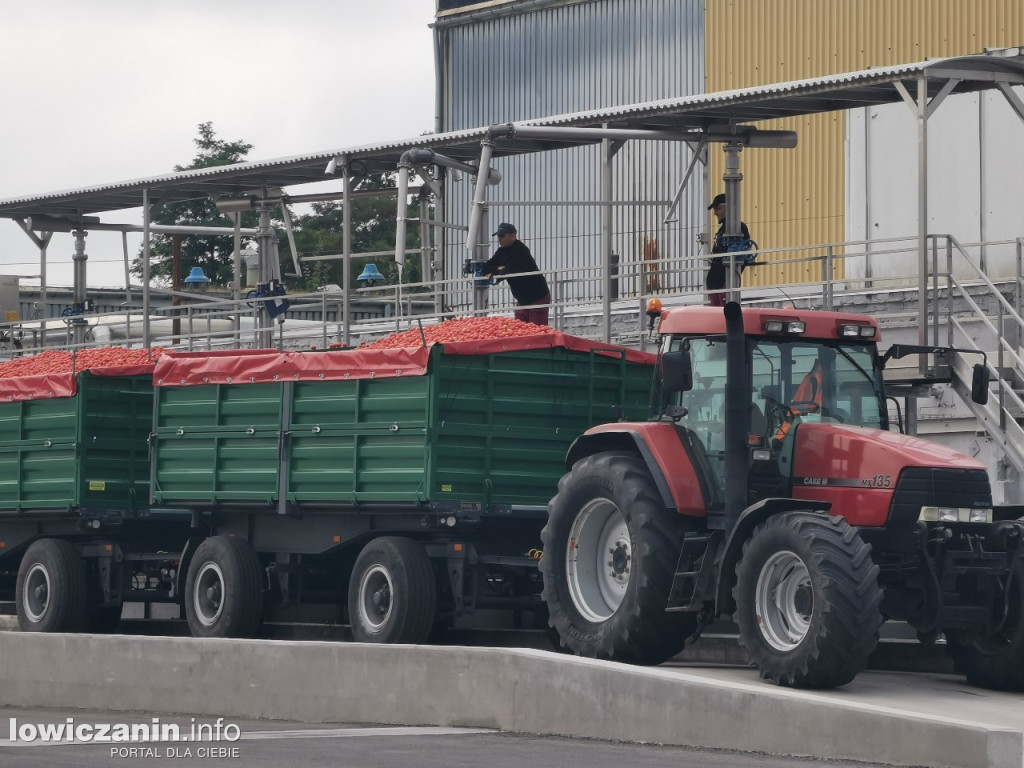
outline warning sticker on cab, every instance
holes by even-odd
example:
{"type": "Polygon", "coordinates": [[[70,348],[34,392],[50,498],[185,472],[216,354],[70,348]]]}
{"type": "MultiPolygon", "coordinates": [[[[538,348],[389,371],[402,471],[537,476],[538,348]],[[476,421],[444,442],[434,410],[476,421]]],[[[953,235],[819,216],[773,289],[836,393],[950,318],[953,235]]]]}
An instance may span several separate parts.
{"type": "Polygon", "coordinates": [[[94,491],[98,492],[105,491],[105,481],[89,481],[88,485],[89,487],[89,491],[94,491]]]}

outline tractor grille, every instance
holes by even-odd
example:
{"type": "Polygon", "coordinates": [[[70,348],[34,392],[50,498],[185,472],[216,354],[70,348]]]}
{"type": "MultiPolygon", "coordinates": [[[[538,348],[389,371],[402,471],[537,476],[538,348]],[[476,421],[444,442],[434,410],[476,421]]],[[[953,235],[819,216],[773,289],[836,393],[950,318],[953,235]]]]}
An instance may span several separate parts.
{"type": "Polygon", "coordinates": [[[889,523],[903,523],[917,521],[922,506],[966,507],[971,508],[987,508],[992,506],[991,489],[987,473],[980,469],[960,469],[912,467],[903,470],[897,483],[890,509],[889,523]]]}

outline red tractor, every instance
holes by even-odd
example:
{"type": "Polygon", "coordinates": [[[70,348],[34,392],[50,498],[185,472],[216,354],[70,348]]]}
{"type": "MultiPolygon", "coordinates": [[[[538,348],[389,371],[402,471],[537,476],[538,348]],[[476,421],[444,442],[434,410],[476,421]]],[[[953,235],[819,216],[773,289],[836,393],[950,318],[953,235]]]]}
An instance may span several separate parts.
{"type": "MultiPolygon", "coordinates": [[[[944,635],[958,667],[974,685],[1024,691],[1024,523],[1018,508],[994,509],[985,466],[944,446],[891,431],[882,373],[886,361],[912,353],[950,354],[953,350],[902,345],[878,355],[878,324],[868,316],[827,312],[742,308],[733,302],[724,308],[686,307],[666,311],[660,320],[661,348],[651,421],[610,423],[589,430],[574,442],[543,533],[543,595],[562,646],[578,655],[653,665],[673,657],[715,617],[731,617],[761,676],[783,686],[823,688],[847,684],[867,665],[885,619],[909,622],[924,643],[944,635]]],[[[971,397],[982,404],[989,394],[987,367],[977,365],[971,397]]]]}

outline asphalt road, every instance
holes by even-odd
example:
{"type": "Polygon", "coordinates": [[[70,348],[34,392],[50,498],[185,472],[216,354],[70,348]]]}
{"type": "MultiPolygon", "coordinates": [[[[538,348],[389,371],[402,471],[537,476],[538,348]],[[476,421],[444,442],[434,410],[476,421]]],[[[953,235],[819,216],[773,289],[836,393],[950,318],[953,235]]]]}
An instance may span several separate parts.
{"type": "MultiPolygon", "coordinates": [[[[221,733],[232,739],[237,734],[228,726],[238,726],[238,740],[113,743],[25,743],[11,739],[11,717],[22,734],[43,724],[63,725],[72,717],[76,728],[85,725],[93,730],[98,724],[152,726],[153,716],[140,714],[0,708],[0,765],[9,768],[51,768],[58,765],[79,768],[121,768],[153,766],[188,768],[195,766],[243,766],[247,768],[320,768],[520,768],[527,766],[570,768],[665,768],[803,768],[825,764],[833,768],[858,768],[867,764],[837,761],[823,761],[681,748],[506,734],[481,729],[401,727],[230,720],[223,723],[221,733]]],[[[159,726],[178,725],[180,737],[189,737],[195,722],[212,729],[215,720],[180,715],[159,717],[159,726]]]]}

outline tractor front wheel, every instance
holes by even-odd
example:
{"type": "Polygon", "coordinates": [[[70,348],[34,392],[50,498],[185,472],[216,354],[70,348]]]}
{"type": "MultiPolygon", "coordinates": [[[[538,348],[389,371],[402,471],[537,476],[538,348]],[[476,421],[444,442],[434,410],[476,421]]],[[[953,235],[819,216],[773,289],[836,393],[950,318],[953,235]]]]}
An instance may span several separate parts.
{"type": "Polygon", "coordinates": [[[877,645],[882,618],[880,611],[882,593],[877,583],[878,568],[872,561],[870,548],[844,519],[812,512],[790,512],[771,517],[758,525],[744,547],[733,594],[737,608],[735,616],[741,639],[762,677],[780,685],[805,688],[828,688],[847,684],[866,667],[868,658],[877,645]]]}
{"type": "Polygon", "coordinates": [[[998,630],[987,635],[979,635],[969,639],[963,632],[947,632],[947,646],[957,671],[964,673],[969,684],[989,689],[1008,691],[1024,691],[1024,563],[1019,561],[1006,586],[1010,593],[998,601],[998,630]]]}

